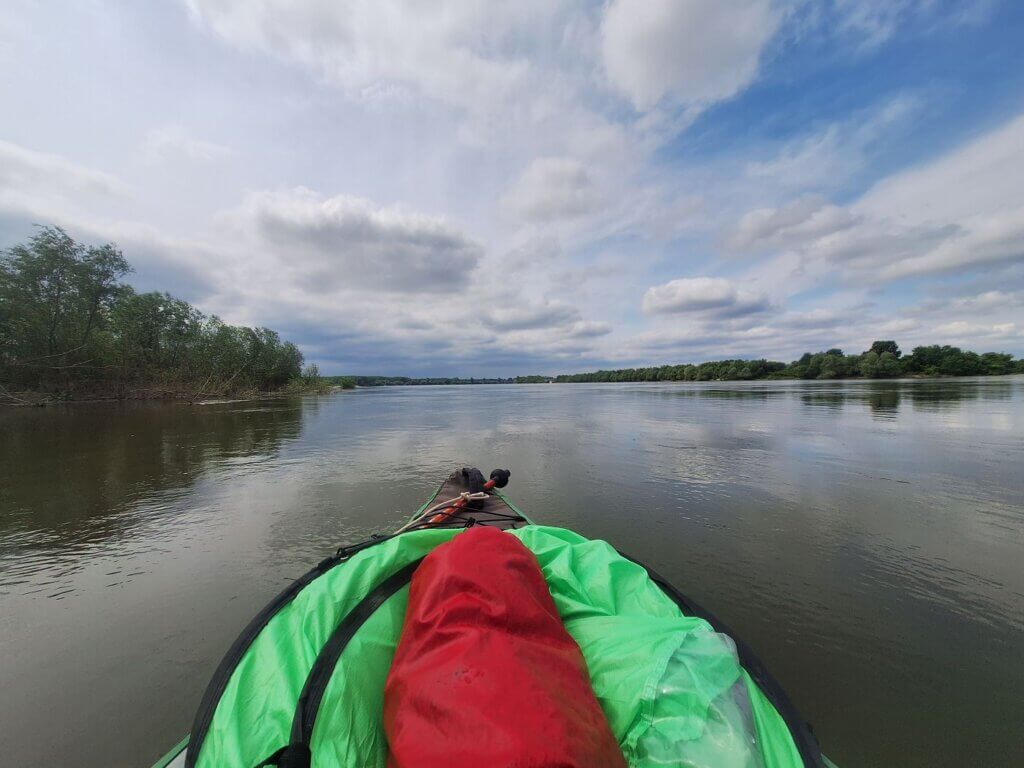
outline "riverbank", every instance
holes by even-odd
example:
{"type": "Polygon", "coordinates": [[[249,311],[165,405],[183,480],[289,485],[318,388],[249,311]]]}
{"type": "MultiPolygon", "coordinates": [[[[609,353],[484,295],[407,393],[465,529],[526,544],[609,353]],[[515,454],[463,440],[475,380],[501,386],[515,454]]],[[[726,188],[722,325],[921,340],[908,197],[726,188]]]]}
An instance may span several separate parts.
{"type": "MultiPolygon", "coordinates": [[[[644,378],[582,378],[585,374],[550,376],[529,376],[489,380],[453,379],[413,379],[406,377],[352,377],[360,380],[359,388],[438,386],[463,386],[525,384],[625,383],[731,383],[749,381],[778,381],[811,380],[797,375],[773,375],[751,378],[702,378],[698,379],[644,378]]],[[[893,377],[838,376],[823,379],[819,377],[813,380],[860,382],[928,381],[937,380],[954,380],[979,377],[1004,377],[1024,374],[1024,367],[1019,371],[1009,371],[1002,373],[989,373],[956,375],[936,373],[916,373],[893,377]]]]}
{"type": "Polygon", "coordinates": [[[303,368],[304,358],[298,347],[267,327],[232,326],[184,301],[162,292],[139,293],[123,280],[133,269],[115,245],[90,246],[79,243],[58,227],[43,227],[25,242],[0,252],[0,402],[23,405],[84,400],[192,400],[213,396],[237,397],[272,392],[308,391],[321,385],[315,364],[303,368]]]}
{"type": "Polygon", "coordinates": [[[894,340],[877,340],[865,352],[847,355],[838,347],[815,353],[808,352],[790,363],[765,359],[733,359],[632,368],[606,369],[582,373],[550,375],[524,375],[500,378],[422,377],[359,375],[346,377],[359,386],[395,386],[564,383],[714,382],[800,379],[805,380],[881,380],[903,378],[944,378],[1005,375],[1024,372],[1024,359],[1015,359],[1012,354],[996,352],[978,353],[948,345],[916,346],[910,354],[904,354],[894,340]]]}
{"type": "Polygon", "coordinates": [[[313,381],[298,379],[279,389],[267,391],[250,388],[238,390],[217,390],[180,386],[154,386],[123,388],[106,384],[66,391],[44,392],[31,390],[11,392],[0,383],[0,407],[45,407],[51,405],[75,403],[122,402],[152,401],[157,402],[186,402],[190,404],[212,401],[230,402],[285,397],[308,394],[328,394],[339,391],[349,391],[354,388],[337,385],[325,380],[313,381]]]}

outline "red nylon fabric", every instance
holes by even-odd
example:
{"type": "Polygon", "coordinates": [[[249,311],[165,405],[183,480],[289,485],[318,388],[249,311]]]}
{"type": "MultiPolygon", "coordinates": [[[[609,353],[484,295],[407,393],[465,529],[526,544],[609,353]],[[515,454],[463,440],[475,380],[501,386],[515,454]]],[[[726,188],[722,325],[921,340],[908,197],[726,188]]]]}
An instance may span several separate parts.
{"type": "Polygon", "coordinates": [[[625,768],[625,761],[592,690],[583,655],[562,624],[535,556],[515,537],[489,527],[473,527],[436,549],[424,559],[412,578],[403,631],[386,684],[384,698],[384,726],[390,749],[389,768],[625,768]]]}

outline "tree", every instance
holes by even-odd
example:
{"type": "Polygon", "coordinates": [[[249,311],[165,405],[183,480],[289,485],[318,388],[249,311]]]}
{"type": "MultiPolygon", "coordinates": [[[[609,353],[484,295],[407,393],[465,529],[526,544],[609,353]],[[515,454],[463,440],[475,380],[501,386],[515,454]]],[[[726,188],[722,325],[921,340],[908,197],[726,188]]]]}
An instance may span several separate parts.
{"type": "Polygon", "coordinates": [[[931,346],[919,346],[914,348],[910,356],[904,358],[905,362],[906,370],[911,373],[923,373],[933,375],[937,373],[943,354],[943,348],[937,345],[931,346]]]}
{"type": "Polygon", "coordinates": [[[880,354],[876,374],[877,378],[894,378],[901,375],[902,370],[898,361],[897,355],[890,351],[886,350],[880,354]]]}
{"type": "Polygon", "coordinates": [[[78,367],[80,375],[87,365],[96,369],[98,350],[92,347],[96,333],[104,324],[119,287],[118,280],[131,269],[119,250],[111,244],[95,247],[87,247],[75,242],[62,228],[44,227],[24,244],[20,244],[0,254],[0,332],[4,357],[19,361],[21,378],[29,385],[38,384],[42,377],[67,377],[72,369],[78,367]]]}
{"type": "Polygon", "coordinates": [[[896,342],[891,340],[877,340],[873,342],[869,351],[881,355],[887,352],[892,354],[895,358],[899,358],[902,355],[896,342]]]}
{"type": "Polygon", "coordinates": [[[76,280],[85,313],[85,326],[82,331],[80,342],[83,346],[88,344],[90,336],[110,307],[118,292],[119,286],[119,279],[130,272],[131,268],[121,252],[111,243],[99,247],[89,248],[77,265],[76,280]]]}
{"type": "Polygon", "coordinates": [[[1013,373],[1015,368],[1012,355],[1008,354],[989,352],[981,355],[981,360],[985,369],[985,373],[989,375],[1001,375],[1013,373]]]}
{"type": "Polygon", "coordinates": [[[820,365],[820,372],[817,378],[824,379],[831,379],[840,378],[845,375],[845,369],[841,352],[838,354],[833,354],[831,350],[824,355],[820,365]]]}
{"type": "Polygon", "coordinates": [[[820,376],[824,355],[820,353],[811,356],[806,365],[802,378],[807,379],[816,379],[820,376]]]}
{"type": "Polygon", "coordinates": [[[860,365],[860,369],[861,375],[865,378],[877,378],[879,369],[879,354],[873,351],[868,351],[861,356],[860,365]]]}
{"type": "Polygon", "coordinates": [[[105,384],[125,393],[127,385],[223,392],[245,389],[278,389],[301,375],[302,354],[294,344],[283,341],[273,330],[231,327],[214,317],[208,318],[187,302],[161,292],[139,294],[119,281],[132,270],[122,254],[113,244],[89,247],[76,242],[60,228],[44,227],[26,242],[0,253],[0,379],[6,384],[67,392],[84,382],[105,384]]]}

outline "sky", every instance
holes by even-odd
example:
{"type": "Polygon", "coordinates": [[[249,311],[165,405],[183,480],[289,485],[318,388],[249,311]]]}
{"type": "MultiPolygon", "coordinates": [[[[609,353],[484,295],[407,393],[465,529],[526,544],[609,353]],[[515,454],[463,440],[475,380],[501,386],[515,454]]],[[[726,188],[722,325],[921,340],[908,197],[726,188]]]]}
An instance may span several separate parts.
{"type": "Polygon", "coordinates": [[[654,0],[476,2],[396,0],[84,0],[58,3],[6,0],[0,7],[0,248],[25,240],[39,224],[59,224],[80,241],[117,243],[136,269],[130,280],[140,290],[166,290],[231,323],[268,326],[296,343],[323,373],[483,376],[565,372],[738,357],[788,360],[832,346],[859,353],[875,339],[1024,353],[1024,4],[1014,0],[654,0]]]}

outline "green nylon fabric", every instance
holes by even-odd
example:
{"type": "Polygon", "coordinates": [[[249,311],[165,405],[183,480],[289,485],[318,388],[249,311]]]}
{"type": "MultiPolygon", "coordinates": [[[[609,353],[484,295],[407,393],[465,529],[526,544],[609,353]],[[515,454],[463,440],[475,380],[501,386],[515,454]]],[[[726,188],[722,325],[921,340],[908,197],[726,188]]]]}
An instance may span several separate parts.
{"type": "Polygon", "coordinates": [[[743,677],[752,706],[759,744],[766,766],[801,766],[802,762],[789,730],[781,716],[748,674],[744,670],[743,677]]]}
{"type": "Polygon", "coordinates": [[[409,591],[407,586],[389,599],[351,640],[327,688],[315,726],[311,745],[315,767],[385,766],[388,752],[383,723],[383,700],[384,686],[400,636],[408,600],[409,591]],[[346,738],[336,738],[336,734],[346,734],[346,738]]]}
{"type": "Polygon", "coordinates": [[[564,529],[542,526],[530,526],[512,532],[536,555],[565,626],[580,647],[587,662],[593,689],[632,768],[642,768],[662,764],[642,749],[642,739],[655,721],[676,727],[670,737],[682,743],[697,738],[707,717],[710,704],[743,677],[756,694],[750,696],[761,760],[765,768],[795,768],[803,765],[787,726],[770,703],[732,657],[721,653],[700,669],[699,684],[682,696],[666,697],[656,695],[669,661],[675,652],[693,640],[695,634],[714,632],[702,619],[684,616],[676,605],[648,576],[643,568],[621,557],[611,546],[564,529]]]}
{"type": "MultiPolygon", "coordinates": [[[[588,666],[593,688],[631,768],[650,768],[661,764],[645,745],[645,734],[691,742],[700,737],[715,707],[740,680],[745,685],[756,730],[757,750],[764,768],[788,768],[803,765],[784,721],[731,654],[713,654],[693,672],[693,684],[676,696],[657,695],[672,655],[714,632],[704,620],[684,616],[641,567],[619,556],[610,546],[563,529],[532,525],[511,532],[536,555],[564,624],[581,649],[588,666]]],[[[250,768],[287,742],[297,698],[314,659],[336,624],[375,584],[459,532],[451,530],[414,531],[366,550],[314,581],[271,621],[237,667],[218,706],[197,765],[250,768]]],[[[400,633],[409,591],[403,588],[378,609],[349,642],[324,695],[312,737],[313,768],[385,767],[387,752],[382,723],[383,689],[400,633]]]]}
{"type": "MultiPolygon", "coordinates": [[[[363,550],[309,584],[267,624],[237,665],[219,701],[196,763],[197,768],[251,768],[288,742],[296,703],[307,676],[319,652],[336,626],[365,595],[386,578],[459,532],[452,529],[430,529],[408,533],[363,550]]],[[[361,732],[373,722],[361,722],[346,733],[355,739],[366,738],[361,732]]]]}

